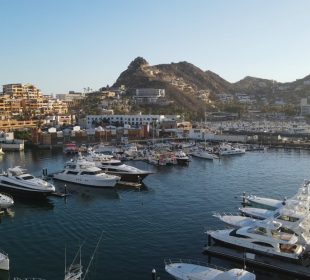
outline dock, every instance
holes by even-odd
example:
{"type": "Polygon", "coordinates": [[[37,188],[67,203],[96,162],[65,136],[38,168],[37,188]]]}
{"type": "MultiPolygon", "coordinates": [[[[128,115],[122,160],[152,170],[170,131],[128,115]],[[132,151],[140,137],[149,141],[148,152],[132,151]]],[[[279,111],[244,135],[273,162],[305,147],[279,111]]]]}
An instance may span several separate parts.
{"type": "Polygon", "coordinates": [[[253,253],[246,252],[243,250],[226,247],[213,244],[209,246],[208,245],[203,248],[205,254],[220,257],[226,258],[232,260],[238,261],[244,263],[248,263],[254,266],[256,266],[274,271],[302,277],[302,279],[310,279],[310,267],[308,264],[307,266],[300,264],[275,258],[270,256],[266,256],[253,253]]]}

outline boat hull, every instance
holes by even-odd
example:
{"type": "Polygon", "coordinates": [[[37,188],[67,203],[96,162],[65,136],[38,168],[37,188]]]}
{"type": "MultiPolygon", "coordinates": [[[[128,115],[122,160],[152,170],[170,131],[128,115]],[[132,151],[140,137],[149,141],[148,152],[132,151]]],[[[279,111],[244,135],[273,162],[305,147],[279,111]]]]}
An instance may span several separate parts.
{"type": "Polygon", "coordinates": [[[99,181],[92,180],[94,181],[89,181],[85,179],[70,178],[63,176],[60,175],[62,174],[55,174],[53,177],[54,179],[66,182],[73,183],[86,186],[100,188],[113,188],[117,184],[119,180],[115,179],[110,179],[102,181],[97,180],[99,181]]]}
{"type": "Polygon", "coordinates": [[[0,191],[2,191],[15,196],[15,195],[20,196],[26,196],[39,197],[51,195],[53,192],[54,191],[49,191],[37,190],[33,189],[19,188],[11,186],[3,185],[1,182],[0,184],[0,191]]]}
{"type": "Polygon", "coordinates": [[[0,270],[8,271],[10,267],[10,265],[9,258],[7,256],[0,253],[0,270]]]}

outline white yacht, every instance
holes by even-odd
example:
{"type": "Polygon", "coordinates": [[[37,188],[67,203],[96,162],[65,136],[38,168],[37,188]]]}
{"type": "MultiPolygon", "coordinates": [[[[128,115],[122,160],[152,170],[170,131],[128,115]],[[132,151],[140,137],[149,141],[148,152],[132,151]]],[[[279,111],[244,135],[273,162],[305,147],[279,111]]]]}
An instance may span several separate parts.
{"type": "MultiPolygon", "coordinates": [[[[298,236],[298,242],[302,245],[310,245],[310,222],[309,211],[304,212],[297,210],[288,209],[284,207],[276,211],[269,211],[273,213],[269,215],[265,221],[268,222],[274,221],[280,223],[281,223],[281,229],[286,232],[292,233],[298,236]]],[[[234,227],[240,228],[247,226],[253,227],[261,222],[253,218],[243,216],[233,215],[213,215],[218,218],[222,221],[234,227]]]]}
{"type": "Polygon", "coordinates": [[[0,252],[0,270],[4,270],[8,271],[10,266],[9,264],[10,262],[9,263],[9,258],[7,254],[5,252],[1,251],[0,252]]]}
{"type": "Polygon", "coordinates": [[[97,187],[113,187],[120,181],[120,177],[104,173],[104,171],[97,167],[94,162],[90,162],[84,159],[79,159],[74,161],[73,160],[66,163],[63,171],[59,173],[54,174],[53,178],[59,180],[90,186],[97,187]]]}
{"type": "Polygon", "coordinates": [[[235,247],[243,248],[257,253],[279,257],[284,259],[298,262],[303,256],[307,256],[305,249],[302,245],[298,243],[298,238],[296,235],[281,231],[281,223],[275,222],[274,221],[268,222],[261,221],[261,222],[252,227],[250,226],[234,229],[210,231],[207,232],[214,240],[235,247]]]}
{"type": "Polygon", "coordinates": [[[245,196],[245,195],[242,196],[243,200],[248,204],[252,205],[253,204],[274,209],[280,208],[281,207],[286,204],[290,201],[300,201],[298,202],[305,201],[310,201],[310,181],[306,180],[305,180],[303,185],[300,187],[295,195],[289,199],[284,198],[282,201],[280,200],[252,195],[245,196]]]}
{"type": "Polygon", "coordinates": [[[128,182],[140,182],[149,175],[154,173],[153,172],[139,169],[135,167],[124,164],[119,160],[110,158],[103,155],[93,153],[89,153],[85,158],[87,160],[95,163],[96,166],[104,171],[105,173],[118,176],[121,177],[121,181],[128,182]]]}
{"type": "Polygon", "coordinates": [[[255,274],[254,274],[242,269],[236,269],[236,268],[225,271],[218,268],[218,267],[207,264],[202,265],[200,262],[196,263],[190,260],[186,261],[181,260],[175,261],[165,261],[165,270],[173,277],[178,280],[191,280],[189,279],[196,280],[237,280],[235,279],[244,280],[255,280],[256,278],[255,274]]]}
{"type": "Polygon", "coordinates": [[[7,169],[7,172],[3,172],[0,176],[0,188],[6,192],[10,193],[36,195],[48,195],[55,192],[55,186],[52,184],[45,181],[40,178],[37,178],[30,174],[26,173],[26,170],[21,168],[20,166],[15,166],[17,167],[7,169]]]}
{"type": "Polygon", "coordinates": [[[245,153],[245,149],[241,149],[237,147],[233,147],[232,145],[225,143],[226,144],[221,144],[219,147],[218,154],[219,152],[219,156],[223,156],[236,155],[244,154],[245,153]]]}
{"type": "Polygon", "coordinates": [[[0,193],[0,209],[6,209],[14,205],[14,201],[12,197],[10,195],[6,194],[0,193]]]}
{"type": "Polygon", "coordinates": [[[198,149],[193,150],[191,153],[191,155],[196,157],[205,159],[212,160],[218,157],[207,150],[205,149],[198,148],[198,149]]]}
{"type": "Polygon", "coordinates": [[[188,164],[190,162],[190,158],[186,153],[181,150],[180,150],[176,152],[175,151],[175,156],[178,164],[188,164]]]}
{"type": "Polygon", "coordinates": [[[275,210],[261,209],[263,208],[245,207],[241,207],[243,208],[239,208],[239,212],[240,211],[242,215],[256,219],[261,219],[259,220],[267,219],[273,216],[275,212],[273,211],[275,210]]]}

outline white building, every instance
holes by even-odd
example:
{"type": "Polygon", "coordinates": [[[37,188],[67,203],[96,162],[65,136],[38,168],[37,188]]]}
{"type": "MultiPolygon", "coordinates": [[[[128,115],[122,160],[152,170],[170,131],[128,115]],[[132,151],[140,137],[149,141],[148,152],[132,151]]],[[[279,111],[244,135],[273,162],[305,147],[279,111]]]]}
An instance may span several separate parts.
{"type": "Polygon", "coordinates": [[[301,114],[302,116],[309,115],[310,115],[310,104],[308,104],[308,98],[302,98],[301,101],[300,106],[301,110],[301,114]]]}
{"type": "Polygon", "coordinates": [[[107,114],[103,115],[87,115],[86,118],[86,127],[88,128],[92,127],[93,123],[95,122],[99,123],[103,121],[105,121],[109,123],[109,124],[118,123],[125,125],[139,126],[142,125],[151,125],[154,123],[160,124],[162,122],[168,120],[175,121],[179,120],[180,116],[178,115],[140,115],[142,114],[136,115],[112,115],[107,114]]]}
{"type": "Polygon", "coordinates": [[[164,89],[146,88],[139,88],[141,89],[136,89],[136,94],[134,98],[136,103],[139,104],[152,104],[157,103],[158,99],[160,98],[164,98],[165,96],[165,91],[164,89]]]}

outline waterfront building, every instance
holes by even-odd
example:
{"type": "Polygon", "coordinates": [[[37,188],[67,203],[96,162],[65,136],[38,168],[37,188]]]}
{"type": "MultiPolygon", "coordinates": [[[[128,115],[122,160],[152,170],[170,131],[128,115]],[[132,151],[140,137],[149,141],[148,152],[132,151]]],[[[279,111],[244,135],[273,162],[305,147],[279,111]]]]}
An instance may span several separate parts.
{"type": "Polygon", "coordinates": [[[23,117],[27,119],[36,116],[51,114],[63,114],[67,113],[68,109],[67,104],[61,101],[55,99],[49,95],[43,95],[41,91],[38,88],[31,84],[25,84],[17,83],[15,84],[9,84],[3,85],[3,91],[0,97],[0,113],[3,118],[9,119],[15,116],[23,117]]]}
{"type": "Polygon", "coordinates": [[[137,89],[136,90],[136,94],[134,97],[135,102],[138,104],[153,104],[157,103],[160,98],[164,98],[165,96],[165,89],[146,88],[139,88],[137,89]]]}
{"type": "Polygon", "coordinates": [[[125,125],[128,124],[134,126],[147,125],[160,124],[164,121],[173,121],[175,122],[180,119],[180,115],[144,115],[140,114],[136,115],[112,115],[107,114],[103,115],[87,115],[86,118],[86,127],[89,128],[93,126],[94,124],[104,122],[108,124],[112,124],[117,123],[121,125],[125,125]]]}

